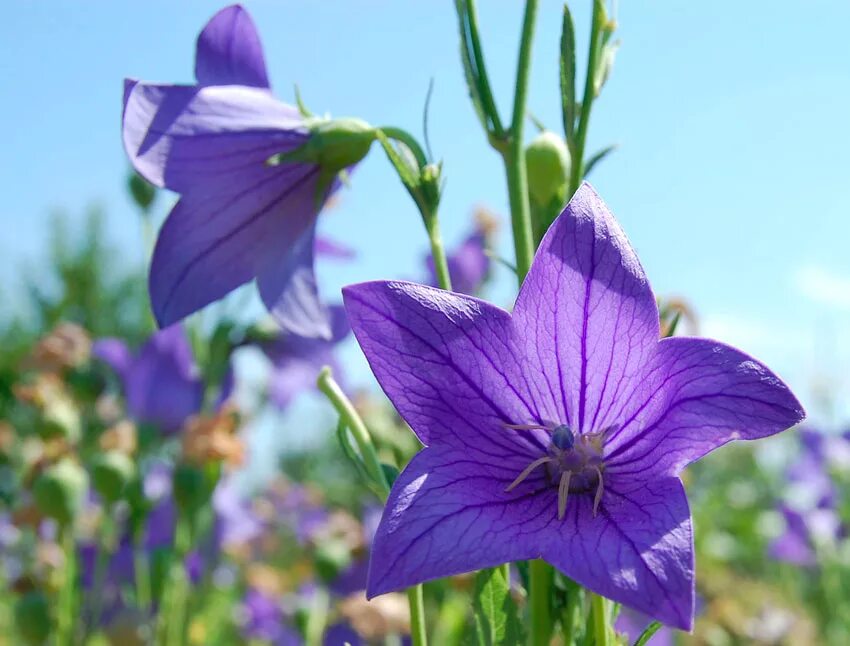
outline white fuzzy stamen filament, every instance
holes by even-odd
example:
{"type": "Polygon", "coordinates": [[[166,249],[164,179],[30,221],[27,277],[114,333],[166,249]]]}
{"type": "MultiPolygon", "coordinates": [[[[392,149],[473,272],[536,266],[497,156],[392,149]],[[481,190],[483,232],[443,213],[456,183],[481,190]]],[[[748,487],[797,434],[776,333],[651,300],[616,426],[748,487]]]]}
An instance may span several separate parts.
{"type": "Polygon", "coordinates": [[[595,518],[597,514],[599,505],[601,500],[604,488],[603,476],[600,468],[596,465],[595,470],[598,476],[598,480],[596,492],[594,497],[593,510],[593,517],[595,518]]]}
{"type": "Polygon", "coordinates": [[[536,460],[527,466],[505,490],[505,492],[509,492],[517,486],[523,481],[537,468],[542,465],[553,461],[553,458],[546,456],[536,460]]]}
{"type": "Polygon", "coordinates": [[[569,494],[569,486],[572,473],[568,471],[562,473],[559,484],[558,493],[558,519],[561,520],[564,518],[565,512],[569,494]]]}

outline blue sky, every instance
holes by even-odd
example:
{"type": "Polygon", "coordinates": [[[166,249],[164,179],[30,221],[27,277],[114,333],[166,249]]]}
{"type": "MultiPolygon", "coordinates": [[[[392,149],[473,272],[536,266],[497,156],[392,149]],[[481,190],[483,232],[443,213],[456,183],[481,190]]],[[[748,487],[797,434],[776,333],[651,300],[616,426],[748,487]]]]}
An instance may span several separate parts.
{"type": "MultiPolygon", "coordinates": [[[[736,344],[769,363],[793,384],[817,420],[849,419],[847,403],[831,415],[818,396],[825,388],[838,402],[850,400],[850,258],[846,248],[850,229],[850,45],[847,38],[850,4],[841,0],[759,3],[620,0],[617,14],[622,45],[612,77],[593,113],[590,148],[617,142],[621,148],[590,178],[621,221],[641,257],[657,293],[687,297],[700,315],[702,333],[736,344]]],[[[123,191],[126,167],[119,136],[121,81],[125,75],[163,81],[191,81],[194,39],[202,24],[222,5],[216,2],[149,0],[143,3],[9,0],[0,27],[4,164],[0,213],[6,234],[0,240],[0,276],[6,293],[14,291],[22,262],[31,265],[44,246],[51,208],[61,207],[77,215],[93,200],[108,208],[110,230],[132,262],[144,263],[138,220],[123,191]]],[[[397,124],[418,133],[428,79],[436,80],[431,113],[431,138],[435,154],[445,161],[444,235],[450,245],[465,233],[473,205],[484,204],[506,215],[507,201],[500,163],[486,144],[467,98],[459,63],[453,3],[378,0],[246,1],[260,28],[274,89],[289,101],[295,81],[313,111],[361,117],[377,125],[397,124]]],[[[356,246],[361,259],[353,266],[321,268],[327,294],[344,283],[373,278],[419,276],[425,240],[416,212],[376,147],[336,209],[323,220],[324,233],[356,246]]],[[[509,112],[521,3],[504,0],[479,3],[486,56],[504,116],[509,112]]],[[[560,127],[556,64],[562,3],[543,0],[540,9],[530,100],[531,110],[554,130],[560,127]]],[[[587,30],[590,1],[571,2],[581,42],[587,30]]],[[[512,297],[509,277],[503,274],[491,295],[504,304],[512,297]]],[[[501,240],[505,256],[512,255],[506,226],[501,240]]]]}

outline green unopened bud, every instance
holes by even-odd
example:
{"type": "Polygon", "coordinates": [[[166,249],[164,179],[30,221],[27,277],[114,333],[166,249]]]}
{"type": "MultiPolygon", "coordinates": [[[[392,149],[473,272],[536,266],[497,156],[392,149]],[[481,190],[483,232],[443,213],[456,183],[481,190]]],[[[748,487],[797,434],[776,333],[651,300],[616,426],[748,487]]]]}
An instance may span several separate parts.
{"type": "Polygon", "coordinates": [[[321,166],[324,175],[331,177],[362,160],[366,156],[377,136],[377,130],[360,119],[351,118],[328,120],[313,120],[307,122],[310,132],[310,137],[304,145],[293,151],[274,156],[268,162],[273,165],[292,162],[311,163],[321,166]]]}
{"type": "Polygon", "coordinates": [[[316,572],[323,581],[331,581],[337,577],[340,572],[350,565],[351,561],[351,554],[344,542],[337,540],[328,540],[317,546],[314,556],[314,563],[316,568],[316,572]]]}
{"type": "Polygon", "coordinates": [[[117,451],[108,451],[95,456],[91,466],[92,486],[106,503],[113,503],[121,499],[126,492],[135,475],[135,465],[132,459],[124,453],[117,451]]]}
{"type": "Polygon", "coordinates": [[[128,179],[128,189],[133,200],[143,212],[148,212],[156,197],[156,188],[146,180],[136,173],[132,171],[128,179]]]}
{"type": "Polygon", "coordinates": [[[38,476],[33,486],[33,493],[37,507],[45,515],[54,519],[63,525],[69,524],[78,514],[84,501],[88,485],[87,474],[79,464],[69,458],[65,458],[46,469],[38,476]]]}
{"type": "Polygon", "coordinates": [[[81,433],[81,425],[79,413],[73,402],[64,397],[58,397],[45,403],[43,414],[39,428],[40,435],[45,439],[50,439],[60,437],[74,443],[79,440],[81,433]]]}
{"type": "Polygon", "coordinates": [[[27,644],[35,646],[46,643],[51,632],[50,610],[46,596],[41,591],[33,590],[23,594],[15,605],[14,613],[15,623],[18,633],[27,644]]]}
{"type": "Polygon", "coordinates": [[[568,149],[562,138],[552,131],[543,131],[535,137],[526,149],[525,156],[527,169],[529,197],[535,205],[542,207],[548,206],[554,201],[562,202],[566,196],[567,185],[570,172],[570,157],[568,149]]]}
{"type": "Polygon", "coordinates": [[[173,477],[173,491],[176,503],[183,512],[189,514],[194,514],[208,502],[212,492],[212,487],[207,473],[204,468],[185,462],[175,466],[173,477]]]}

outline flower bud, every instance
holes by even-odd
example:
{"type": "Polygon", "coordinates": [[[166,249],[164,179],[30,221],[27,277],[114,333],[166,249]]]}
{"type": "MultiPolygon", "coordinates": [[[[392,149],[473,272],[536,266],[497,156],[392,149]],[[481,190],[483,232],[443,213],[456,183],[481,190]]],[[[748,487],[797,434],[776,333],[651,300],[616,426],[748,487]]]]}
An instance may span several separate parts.
{"type": "Polygon", "coordinates": [[[33,486],[33,493],[37,507],[43,514],[56,520],[61,524],[68,524],[75,518],[82,506],[87,491],[88,479],[86,473],[79,464],[69,458],[65,458],[44,470],[36,479],[33,486]]]}
{"type": "Polygon", "coordinates": [[[318,164],[326,177],[331,177],[362,160],[366,155],[377,136],[376,130],[364,121],[355,118],[329,119],[312,120],[307,122],[310,132],[310,137],[304,145],[293,151],[274,156],[268,162],[273,165],[295,162],[318,164]]]}
{"type": "Polygon", "coordinates": [[[36,590],[32,590],[23,594],[18,600],[15,606],[14,613],[15,624],[19,634],[26,643],[34,646],[47,643],[51,628],[50,612],[47,599],[43,592],[36,590]]]}
{"type": "Polygon", "coordinates": [[[140,209],[144,212],[148,212],[156,197],[156,188],[146,180],[133,171],[128,178],[128,189],[133,200],[140,209]]]}
{"type": "Polygon", "coordinates": [[[176,466],[173,473],[173,494],[178,507],[186,513],[192,514],[202,507],[209,501],[212,491],[205,468],[184,462],[176,466]]]}
{"type": "Polygon", "coordinates": [[[533,203],[540,207],[547,207],[554,199],[561,203],[566,195],[568,178],[570,171],[570,156],[566,145],[562,138],[553,132],[549,131],[543,131],[535,137],[526,149],[525,154],[527,168],[529,196],[533,203]]]}
{"type": "Polygon", "coordinates": [[[39,430],[41,437],[45,439],[61,438],[73,443],[79,440],[81,433],[81,424],[79,412],[73,402],[69,399],[62,397],[50,401],[45,404],[39,430]]]}
{"type": "Polygon", "coordinates": [[[93,487],[106,503],[113,503],[122,498],[135,475],[135,464],[129,456],[122,452],[115,450],[98,454],[94,459],[91,465],[91,474],[93,487]]]}

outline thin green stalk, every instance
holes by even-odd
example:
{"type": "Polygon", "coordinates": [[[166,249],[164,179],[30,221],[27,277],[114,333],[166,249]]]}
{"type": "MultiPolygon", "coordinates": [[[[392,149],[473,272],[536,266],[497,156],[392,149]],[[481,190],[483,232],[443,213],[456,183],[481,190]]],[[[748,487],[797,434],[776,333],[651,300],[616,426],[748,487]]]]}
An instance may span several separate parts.
{"type": "Polygon", "coordinates": [[[64,567],[64,574],[58,602],[58,612],[56,642],[57,646],[71,646],[75,640],[76,613],[75,600],[77,573],[76,544],[72,525],[66,525],[61,528],[61,540],[63,548],[64,567]]]}
{"type": "Polygon", "coordinates": [[[114,535],[114,524],[111,506],[104,511],[100,526],[100,534],[97,547],[97,554],[95,566],[92,615],[91,620],[91,627],[97,627],[102,610],[102,595],[108,569],[109,561],[112,555],[114,535]]]}
{"type": "Polygon", "coordinates": [[[169,607],[167,609],[168,624],[167,633],[167,642],[169,646],[180,646],[184,641],[187,620],[186,611],[188,584],[185,568],[185,558],[191,546],[191,535],[189,521],[179,512],[175,528],[175,549],[174,560],[171,565],[170,577],[172,585],[169,607]]]}
{"type": "Polygon", "coordinates": [[[407,589],[408,602],[410,610],[411,626],[411,638],[413,646],[424,646],[427,642],[424,606],[424,597],[422,585],[418,585],[407,589]]]}
{"type": "Polygon", "coordinates": [[[402,143],[409,149],[415,158],[420,168],[424,167],[428,162],[427,156],[416,139],[403,129],[391,126],[383,126],[378,129],[383,132],[388,138],[393,139],[402,143]]]}
{"type": "Polygon", "coordinates": [[[450,291],[452,290],[452,285],[445,251],[439,231],[436,218],[435,216],[429,231],[429,240],[431,248],[431,253],[434,264],[436,274],[440,288],[450,291]]]}
{"type": "Polygon", "coordinates": [[[323,634],[327,623],[329,601],[327,592],[319,587],[315,593],[307,619],[305,630],[305,640],[306,646],[321,646],[323,634]]]}
{"type": "Polygon", "coordinates": [[[594,593],[590,593],[591,601],[591,611],[595,646],[609,646],[610,642],[610,632],[608,628],[608,618],[605,598],[594,593]]]}
{"type": "Polygon", "coordinates": [[[529,562],[529,579],[530,583],[529,598],[531,616],[530,639],[531,646],[546,646],[550,643],[552,628],[552,621],[550,609],[551,593],[553,578],[553,570],[548,564],[541,560],[537,559],[529,562]]]}
{"type": "Polygon", "coordinates": [[[134,543],[133,558],[135,578],[136,596],[136,606],[147,614],[151,605],[151,595],[150,564],[141,537],[137,537],[134,543]]]}
{"type": "Polygon", "coordinates": [[[368,474],[380,488],[384,498],[389,494],[389,484],[380,463],[367,427],[348,398],[333,378],[330,368],[326,366],[321,370],[317,382],[319,390],[326,396],[351,432],[358,446],[368,474]]]}
{"type": "MultiPolygon", "coordinates": [[[[382,499],[385,501],[390,491],[390,487],[380,463],[367,427],[351,402],[333,378],[330,368],[326,366],[321,370],[317,382],[318,388],[327,397],[351,432],[357,443],[367,472],[376,484],[380,487],[382,499]]],[[[411,618],[411,636],[413,646],[427,646],[426,626],[424,610],[424,600],[422,586],[418,585],[408,589],[408,596],[411,618]]]]}
{"type": "Polygon", "coordinates": [[[584,91],[578,125],[577,124],[575,150],[572,151],[570,189],[569,196],[573,195],[580,185],[584,175],[584,157],[586,140],[592,104],[595,98],[594,81],[596,74],[596,66],[599,59],[598,53],[600,33],[604,7],[598,0],[594,0],[593,5],[591,32],[587,68],[584,91]]]}
{"type": "Polygon", "coordinates": [[[525,161],[523,136],[531,61],[531,53],[538,2],[534,0],[527,0],[523,24],[517,70],[512,120],[507,147],[503,153],[503,160],[505,165],[516,258],[517,277],[521,284],[531,265],[534,254],[534,242],[531,221],[527,182],[527,173],[525,161]]]}
{"type": "Polygon", "coordinates": [[[570,590],[566,606],[562,614],[561,623],[563,642],[565,646],[572,646],[575,642],[576,637],[575,632],[577,613],[579,609],[580,593],[580,589],[577,585],[574,589],[570,590]]]}

